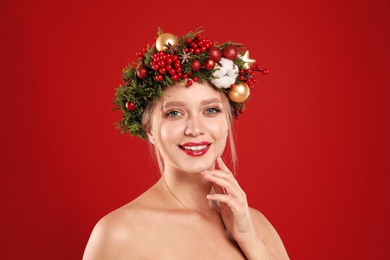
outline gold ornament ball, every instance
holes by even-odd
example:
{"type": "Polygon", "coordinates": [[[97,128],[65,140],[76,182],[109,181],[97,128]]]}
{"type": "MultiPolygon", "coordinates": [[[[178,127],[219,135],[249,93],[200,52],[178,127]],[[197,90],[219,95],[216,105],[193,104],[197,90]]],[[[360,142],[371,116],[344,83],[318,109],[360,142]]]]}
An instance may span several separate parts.
{"type": "Polygon", "coordinates": [[[241,83],[235,84],[229,89],[228,94],[229,98],[233,101],[237,103],[241,103],[245,101],[246,101],[250,94],[250,90],[247,84],[243,82],[239,82],[241,83]]]}
{"type": "Polygon", "coordinates": [[[170,33],[164,33],[160,35],[159,35],[156,41],[156,48],[158,51],[162,51],[167,48],[163,45],[167,45],[169,44],[171,45],[178,44],[179,39],[178,38],[178,37],[170,33]]]}

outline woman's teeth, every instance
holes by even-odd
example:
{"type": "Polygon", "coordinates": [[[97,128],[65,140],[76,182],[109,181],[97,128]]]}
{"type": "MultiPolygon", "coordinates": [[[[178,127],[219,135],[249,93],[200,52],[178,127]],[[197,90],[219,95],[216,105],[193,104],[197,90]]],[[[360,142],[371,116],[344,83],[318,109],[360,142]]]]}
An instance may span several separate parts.
{"type": "Polygon", "coordinates": [[[184,149],[188,150],[197,151],[205,149],[207,146],[208,145],[202,145],[198,146],[183,146],[184,149]]]}

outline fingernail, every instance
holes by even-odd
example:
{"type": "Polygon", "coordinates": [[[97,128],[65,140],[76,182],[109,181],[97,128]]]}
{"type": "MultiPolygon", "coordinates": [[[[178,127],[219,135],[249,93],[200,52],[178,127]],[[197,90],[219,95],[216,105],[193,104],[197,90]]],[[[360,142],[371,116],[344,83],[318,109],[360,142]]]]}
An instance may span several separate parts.
{"type": "Polygon", "coordinates": [[[208,173],[208,170],[204,170],[206,171],[202,171],[201,174],[204,175],[208,173]]]}
{"type": "Polygon", "coordinates": [[[204,172],[203,175],[205,178],[209,178],[212,177],[212,174],[207,171],[208,172],[204,172]]]}

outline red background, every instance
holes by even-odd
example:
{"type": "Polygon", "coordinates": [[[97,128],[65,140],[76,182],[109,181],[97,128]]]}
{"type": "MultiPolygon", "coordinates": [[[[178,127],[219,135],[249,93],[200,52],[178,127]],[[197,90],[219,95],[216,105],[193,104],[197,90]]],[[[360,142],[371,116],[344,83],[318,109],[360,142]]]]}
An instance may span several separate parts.
{"type": "Polygon", "coordinates": [[[250,204],[264,213],[278,230],[292,259],[390,259],[389,243],[390,223],[389,161],[390,61],[390,4],[388,0],[356,1],[245,1],[158,1],[21,1],[1,0],[0,5],[1,43],[0,55],[1,91],[1,206],[0,259],[80,259],[92,228],[99,218],[136,197],[159,177],[147,146],[143,141],[118,133],[113,124],[121,115],[110,110],[114,90],[120,83],[122,67],[136,59],[135,52],[154,42],[159,25],[167,32],[181,35],[202,25],[206,31],[204,35],[217,42],[238,41],[247,46],[251,57],[272,70],[271,75],[260,78],[246,112],[237,123],[237,141],[239,161],[238,179],[248,195],[250,204]]]}

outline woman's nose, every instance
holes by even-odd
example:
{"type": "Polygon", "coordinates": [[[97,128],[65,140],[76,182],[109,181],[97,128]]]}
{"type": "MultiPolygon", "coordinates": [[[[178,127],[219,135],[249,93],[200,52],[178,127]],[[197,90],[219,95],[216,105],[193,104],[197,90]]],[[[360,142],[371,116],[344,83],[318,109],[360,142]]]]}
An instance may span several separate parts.
{"type": "Polygon", "coordinates": [[[186,122],[185,135],[192,136],[198,136],[204,134],[204,125],[201,118],[197,116],[195,116],[188,118],[188,120],[186,122]]]}

